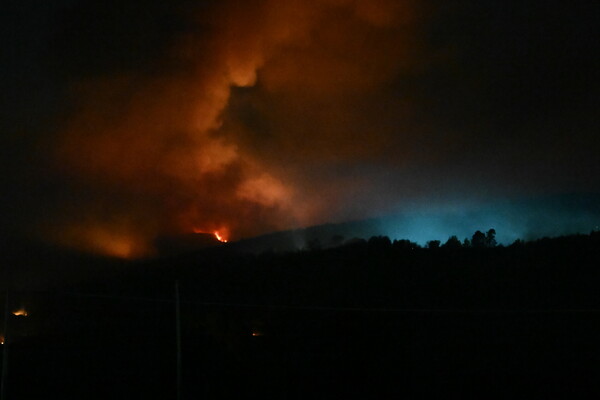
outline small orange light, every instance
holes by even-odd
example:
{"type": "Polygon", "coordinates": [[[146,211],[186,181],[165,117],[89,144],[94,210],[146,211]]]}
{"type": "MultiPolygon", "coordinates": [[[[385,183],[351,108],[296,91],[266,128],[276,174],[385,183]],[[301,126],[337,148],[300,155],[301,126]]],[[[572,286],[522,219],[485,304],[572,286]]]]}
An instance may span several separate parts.
{"type": "Polygon", "coordinates": [[[18,316],[24,316],[24,317],[28,316],[28,314],[26,310],[22,308],[18,310],[12,312],[13,315],[18,316]]]}

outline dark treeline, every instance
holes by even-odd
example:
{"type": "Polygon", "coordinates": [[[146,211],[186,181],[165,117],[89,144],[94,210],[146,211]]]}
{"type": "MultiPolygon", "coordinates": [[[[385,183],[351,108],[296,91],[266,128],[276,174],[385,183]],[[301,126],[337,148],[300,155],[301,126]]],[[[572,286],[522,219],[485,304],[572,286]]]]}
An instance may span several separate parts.
{"type": "Polygon", "coordinates": [[[459,307],[482,308],[592,307],[600,304],[596,289],[600,283],[600,233],[541,239],[527,242],[519,240],[508,246],[496,245],[494,229],[484,232],[476,231],[472,238],[461,241],[453,236],[443,243],[431,240],[424,248],[408,240],[391,240],[384,236],[375,236],[367,240],[352,239],[337,247],[321,248],[313,243],[306,250],[284,253],[266,252],[260,255],[228,254],[225,247],[188,256],[157,262],[146,277],[149,281],[155,280],[153,274],[162,275],[161,281],[178,278],[189,291],[188,295],[199,301],[283,305],[314,305],[348,307],[459,307]],[[160,267],[164,262],[171,268],[167,271],[160,267]]]}
{"type": "MultiPolygon", "coordinates": [[[[11,308],[25,307],[28,317],[10,316],[9,399],[41,398],[90,399],[121,398],[175,399],[175,342],[174,281],[180,286],[184,398],[286,398],[290,399],[355,397],[379,398],[383,396],[464,393],[484,384],[486,397],[535,394],[547,397],[565,388],[570,395],[595,393],[600,353],[600,233],[521,241],[505,246],[496,244],[493,229],[462,240],[431,241],[423,247],[409,241],[377,236],[367,240],[335,238],[336,247],[310,243],[305,250],[284,253],[266,252],[258,255],[236,252],[226,245],[182,256],[126,264],[100,277],[47,290],[12,293],[11,308]]],[[[49,257],[48,268],[58,268],[49,257]]]]}

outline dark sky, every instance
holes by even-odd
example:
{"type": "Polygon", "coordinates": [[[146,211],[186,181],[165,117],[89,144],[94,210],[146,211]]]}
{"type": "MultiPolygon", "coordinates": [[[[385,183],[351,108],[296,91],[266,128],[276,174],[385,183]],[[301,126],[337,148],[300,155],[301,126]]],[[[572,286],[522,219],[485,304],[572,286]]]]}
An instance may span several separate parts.
{"type": "Polygon", "coordinates": [[[25,234],[94,251],[127,256],[147,254],[156,236],[197,231],[219,231],[234,239],[286,228],[381,215],[419,204],[469,203],[570,193],[598,193],[600,177],[598,46],[600,5],[597,1],[395,1],[389,0],[139,1],[3,1],[0,88],[1,216],[5,231],[25,234]]]}

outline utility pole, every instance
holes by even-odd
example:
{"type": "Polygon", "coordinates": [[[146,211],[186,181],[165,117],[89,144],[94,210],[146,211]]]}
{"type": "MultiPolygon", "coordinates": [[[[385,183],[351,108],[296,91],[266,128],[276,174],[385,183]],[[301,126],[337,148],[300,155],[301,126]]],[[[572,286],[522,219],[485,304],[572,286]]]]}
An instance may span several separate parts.
{"type": "Polygon", "coordinates": [[[8,322],[10,313],[9,304],[9,292],[7,286],[6,290],[5,307],[4,326],[3,333],[4,337],[4,341],[2,351],[2,371],[0,379],[0,400],[6,400],[6,392],[8,369],[8,322]]]}
{"type": "Polygon", "coordinates": [[[175,302],[176,336],[176,373],[177,375],[176,380],[177,400],[182,400],[182,360],[181,337],[181,324],[180,303],[179,286],[179,282],[177,279],[175,282],[175,302]]]}

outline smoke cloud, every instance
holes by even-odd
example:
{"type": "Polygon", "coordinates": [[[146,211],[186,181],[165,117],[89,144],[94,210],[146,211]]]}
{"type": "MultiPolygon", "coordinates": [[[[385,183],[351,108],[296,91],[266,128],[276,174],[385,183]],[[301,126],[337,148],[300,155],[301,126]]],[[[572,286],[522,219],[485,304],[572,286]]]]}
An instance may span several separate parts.
{"type": "MultiPolygon", "coordinates": [[[[356,0],[255,0],[148,2],[111,1],[82,3],[61,0],[49,10],[23,12],[53,44],[35,60],[16,54],[15,76],[45,76],[33,88],[23,81],[13,93],[39,93],[36,104],[52,118],[37,117],[31,100],[22,108],[13,95],[13,108],[39,124],[10,135],[14,138],[28,130],[32,138],[7,147],[22,149],[23,154],[6,158],[20,171],[13,175],[18,184],[4,182],[18,199],[5,201],[15,213],[15,222],[59,243],[122,258],[152,255],[157,237],[197,232],[218,232],[233,240],[277,230],[399,212],[407,205],[481,200],[501,196],[590,190],[598,182],[597,141],[594,137],[594,98],[588,94],[589,82],[580,78],[595,70],[583,34],[592,25],[589,20],[564,21],[569,30],[538,37],[536,31],[552,32],[552,17],[571,18],[562,8],[549,6],[536,18],[531,18],[532,9],[518,2],[501,9],[489,2],[464,1],[454,5],[432,1],[356,0]],[[575,126],[568,140],[563,132],[575,126]],[[565,76],[567,65],[576,70],[565,76]]],[[[594,13],[573,6],[572,18],[594,13]]],[[[31,49],[41,46],[33,39],[27,39],[31,49]]]]}
{"type": "Polygon", "coordinates": [[[77,107],[60,136],[55,152],[56,167],[78,185],[90,185],[103,194],[81,204],[73,216],[52,228],[61,241],[120,256],[140,255],[152,251],[151,242],[159,235],[198,231],[218,231],[236,238],[322,221],[338,188],[326,189],[315,182],[313,194],[303,192],[309,185],[302,166],[378,156],[387,136],[376,113],[365,112],[364,107],[374,108],[372,94],[404,69],[410,69],[410,39],[414,29],[414,6],[406,1],[309,1],[232,1],[191,12],[188,23],[204,28],[197,32],[190,30],[175,38],[162,71],[150,74],[143,70],[80,81],[75,86],[77,107]]]}

